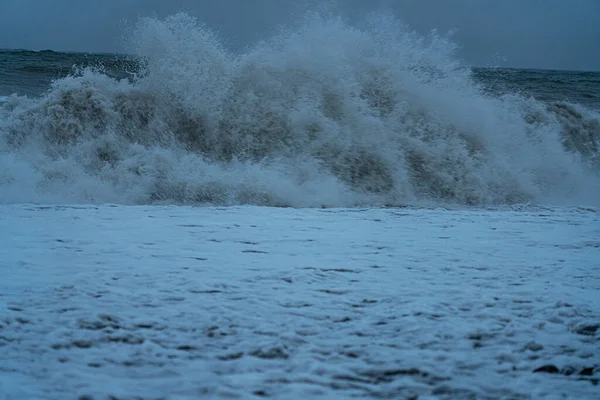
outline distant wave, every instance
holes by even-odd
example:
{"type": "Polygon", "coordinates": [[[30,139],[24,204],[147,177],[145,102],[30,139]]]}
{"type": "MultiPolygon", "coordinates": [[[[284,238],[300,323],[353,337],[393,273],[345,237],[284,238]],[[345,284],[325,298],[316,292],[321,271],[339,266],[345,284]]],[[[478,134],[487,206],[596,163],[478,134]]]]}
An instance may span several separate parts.
{"type": "Polygon", "coordinates": [[[600,72],[594,72],[536,70],[501,68],[474,68],[474,76],[494,93],[521,93],[525,95],[532,95],[537,99],[549,103],[555,102],[559,100],[583,105],[600,112],[600,72]]]}
{"type": "Polygon", "coordinates": [[[88,67],[102,68],[103,72],[119,78],[127,77],[131,73],[136,72],[139,68],[139,61],[132,56],[119,54],[82,53],[68,52],[57,52],[50,50],[37,51],[25,50],[0,50],[0,58],[9,56],[11,60],[11,64],[5,68],[5,73],[13,73],[18,72],[34,74],[45,81],[69,75],[73,70],[88,67]]]}
{"type": "Polygon", "coordinates": [[[130,42],[134,53],[144,63],[141,72],[132,81],[116,79],[95,68],[85,68],[55,82],[42,98],[12,97],[0,108],[0,202],[64,202],[149,204],[153,203],[248,204],[301,207],[430,204],[490,205],[523,203],[599,205],[600,195],[598,148],[600,133],[598,114],[586,108],[565,102],[548,105],[519,93],[491,94],[478,83],[469,68],[463,68],[454,56],[455,44],[440,36],[420,37],[389,16],[371,15],[367,28],[360,29],[333,18],[309,15],[300,28],[284,32],[239,55],[226,51],[214,34],[183,13],[162,20],[151,18],[141,20],[130,42]]]}

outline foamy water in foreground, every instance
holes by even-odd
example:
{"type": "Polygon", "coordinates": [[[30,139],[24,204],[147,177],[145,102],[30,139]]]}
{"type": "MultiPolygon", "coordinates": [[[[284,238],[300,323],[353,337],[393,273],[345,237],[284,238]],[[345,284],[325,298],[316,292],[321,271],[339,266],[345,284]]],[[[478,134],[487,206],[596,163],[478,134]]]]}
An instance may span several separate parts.
{"type": "Polygon", "coordinates": [[[444,209],[283,209],[248,207],[225,208],[13,205],[0,208],[0,399],[121,399],[274,398],[297,399],[317,398],[522,399],[597,399],[600,372],[600,240],[600,218],[597,211],[579,208],[538,208],[459,211],[444,209]]]}

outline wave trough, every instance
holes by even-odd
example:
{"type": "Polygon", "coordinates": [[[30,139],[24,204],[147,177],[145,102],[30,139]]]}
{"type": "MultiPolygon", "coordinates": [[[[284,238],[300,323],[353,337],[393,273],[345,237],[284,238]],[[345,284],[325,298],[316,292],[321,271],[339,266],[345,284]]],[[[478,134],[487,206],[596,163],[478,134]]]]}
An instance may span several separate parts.
{"type": "Polygon", "coordinates": [[[423,38],[393,18],[374,14],[362,27],[352,26],[337,18],[310,14],[298,28],[288,30],[241,53],[228,52],[215,34],[184,12],[162,20],[150,18],[140,21],[132,36],[131,51],[143,64],[141,71],[130,79],[117,80],[97,68],[88,68],[56,81],[40,99],[14,95],[0,104],[0,202],[43,202],[147,204],[158,203],[247,204],[302,207],[332,207],[431,204],[489,205],[524,203],[598,205],[600,200],[599,119],[598,113],[570,103],[545,104],[517,93],[494,95],[486,92],[454,57],[455,43],[435,33],[423,38]]]}

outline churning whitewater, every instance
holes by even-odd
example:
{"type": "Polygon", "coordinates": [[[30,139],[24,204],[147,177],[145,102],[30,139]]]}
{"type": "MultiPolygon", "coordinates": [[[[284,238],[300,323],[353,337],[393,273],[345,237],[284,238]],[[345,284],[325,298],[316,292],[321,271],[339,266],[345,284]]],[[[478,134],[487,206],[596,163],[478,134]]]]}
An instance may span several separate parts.
{"type": "Polygon", "coordinates": [[[217,36],[184,13],[164,19],[143,19],[132,34],[129,50],[144,66],[129,79],[117,80],[98,68],[86,68],[56,81],[42,97],[12,96],[0,103],[0,202],[120,203],[125,204],[173,203],[232,205],[247,204],[294,207],[431,204],[481,205],[527,203],[597,205],[600,198],[598,143],[600,131],[597,112],[570,104],[555,105],[555,112],[539,101],[517,93],[496,95],[486,92],[454,55],[455,44],[440,35],[419,36],[391,17],[374,15],[360,27],[350,25],[338,18],[310,15],[303,23],[240,53],[228,52],[217,36]]]}

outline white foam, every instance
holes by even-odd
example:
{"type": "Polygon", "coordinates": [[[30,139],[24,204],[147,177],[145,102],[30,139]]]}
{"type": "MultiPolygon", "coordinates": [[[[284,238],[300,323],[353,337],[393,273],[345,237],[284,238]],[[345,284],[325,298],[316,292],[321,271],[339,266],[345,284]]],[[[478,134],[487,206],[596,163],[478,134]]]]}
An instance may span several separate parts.
{"type": "Polygon", "coordinates": [[[599,212],[551,208],[516,211],[386,210],[305,210],[250,207],[212,208],[186,207],[44,207],[14,205],[0,207],[0,291],[2,295],[0,392],[4,398],[42,399],[73,398],[252,398],[260,390],[272,398],[298,399],[395,398],[597,398],[598,361],[600,356],[596,330],[600,321],[599,212]],[[539,367],[553,365],[560,373],[534,373],[539,367]],[[595,367],[594,376],[578,375],[595,367]]]}

